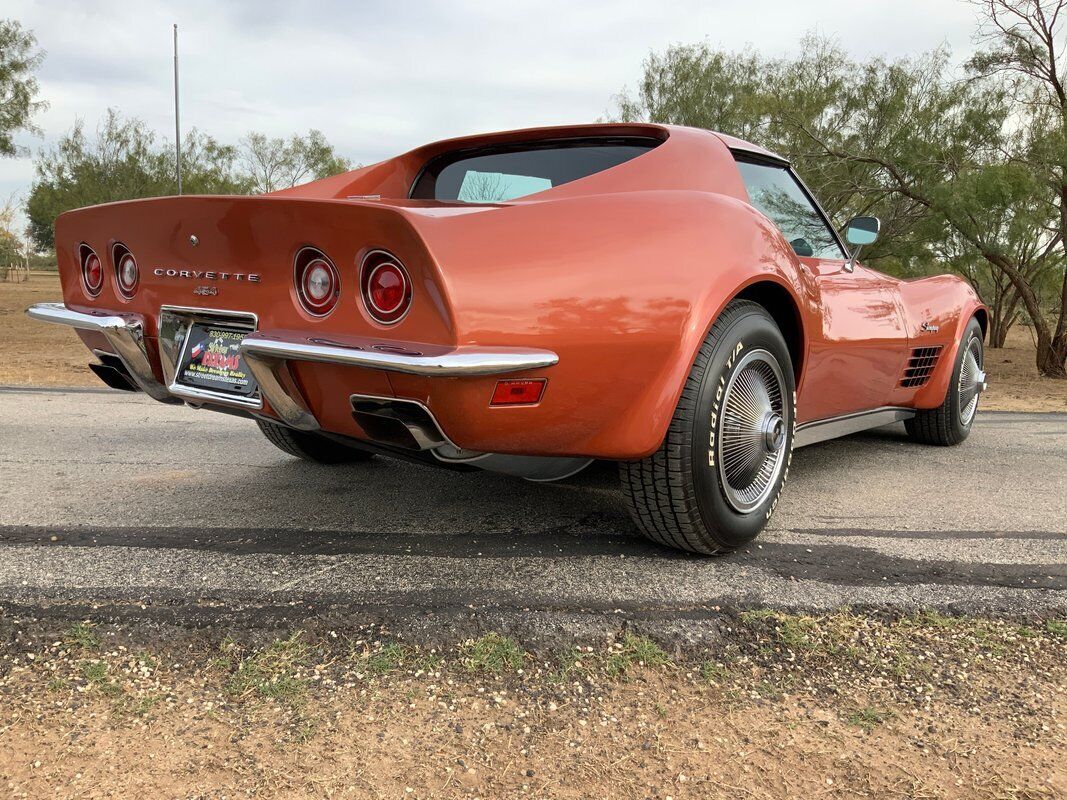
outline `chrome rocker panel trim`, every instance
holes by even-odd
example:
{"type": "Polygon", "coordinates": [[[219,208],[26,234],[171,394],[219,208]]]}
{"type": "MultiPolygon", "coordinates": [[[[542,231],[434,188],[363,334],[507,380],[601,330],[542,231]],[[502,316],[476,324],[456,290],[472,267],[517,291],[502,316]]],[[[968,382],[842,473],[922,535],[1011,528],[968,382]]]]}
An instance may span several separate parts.
{"type": "Polygon", "coordinates": [[[911,418],[917,414],[915,409],[896,407],[884,407],[805,423],[797,426],[793,445],[794,449],[875,428],[911,418]]]}
{"type": "Polygon", "coordinates": [[[139,388],[151,397],[162,402],[174,403],[179,402],[156,378],[147,355],[144,339],[142,320],[137,315],[109,313],[89,313],[73,311],[61,303],[41,303],[27,308],[27,314],[33,319],[99,333],[103,335],[126,367],[128,372],[139,388]]]}

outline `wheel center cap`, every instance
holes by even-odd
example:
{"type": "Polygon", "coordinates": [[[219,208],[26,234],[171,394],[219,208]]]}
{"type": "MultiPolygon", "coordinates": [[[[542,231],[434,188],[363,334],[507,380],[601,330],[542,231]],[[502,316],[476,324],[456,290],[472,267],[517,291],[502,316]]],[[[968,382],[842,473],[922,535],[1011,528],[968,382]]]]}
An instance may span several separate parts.
{"type": "Polygon", "coordinates": [[[785,424],[781,415],[773,412],[769,412],[764,415],[761,425],[761,431],[763,435],[763,445],[765,450],[769,453],[777,452],[781,448],[784,443],[785,435],[785,424]]]}

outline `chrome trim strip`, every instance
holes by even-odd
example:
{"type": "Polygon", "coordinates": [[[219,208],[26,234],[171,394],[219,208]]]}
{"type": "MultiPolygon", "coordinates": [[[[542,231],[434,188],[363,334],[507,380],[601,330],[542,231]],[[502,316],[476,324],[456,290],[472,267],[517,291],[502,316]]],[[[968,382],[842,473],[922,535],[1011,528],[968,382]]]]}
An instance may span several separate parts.
{"type": "Polygon", "coordinates": [[[267,401],[273,411],[289,426],[302,431],[317,431],[321,429],[314,415],[306,404],[285,360],[243,350],[243,342],[241,351],[250,370],[257,381],[261,397],[267,401]]]}
{"type": "Polygon", "coordinates": [[[177,402],[156,378],[147,355],[144,339],[142,319],[138,315],[109,313],[87,313],[70,310],[63,303],[40,303],[27,309],[27,315],[36,320],[101,333],[107,340],[139,388],[153,398],[162,402],[177,402]]]}
{"type": "Polygon", "coordinates": [[[557,364],[559,359],[555,353],[545,350],[514,348],[490,348],[463,346],[435,355],[410,354],[371,349],[374,345],[373,340],[367,340],[367,347],[318,344],[307,341],[287,341],[253,333],[241,343],[241,352],[247,358],[295,360],[335,364],[434,377],[465,377],[503,374],[547,367],[557,364]]]}
{"type": "Polygon", "coordinates": [[[911,418],[916,415],[915,409],[896,407],[884,407],[805,423],[797,426],[793,442],[794,449],[878,427],[911,418]]]}

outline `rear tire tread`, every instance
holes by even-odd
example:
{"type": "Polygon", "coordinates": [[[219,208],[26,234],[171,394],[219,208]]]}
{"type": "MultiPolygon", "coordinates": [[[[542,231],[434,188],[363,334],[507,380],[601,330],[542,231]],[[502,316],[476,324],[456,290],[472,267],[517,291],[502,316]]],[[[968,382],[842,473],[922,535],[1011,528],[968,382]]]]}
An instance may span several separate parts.
{"type": "Polygon", "coordinates": [[[268,441],[287,454],[309,461],[325,464],[337,464],[364,461],[374,457],[371,453],[347,446],[317,434],[298,431],[279,424],[257,419],[256,423],[268,441]]]}
{"type": "Polygon", "coordinates": [[[620,475],[631,514],[638,526],[648,538],[661,545],[709,555],[724,553],[732,549],[706,535],[694,520],[701,518],[693,482],[690,477],[692,470],[692,436],[699,395],[708,364],[720,340],[737,319],[754,312],[770,319],[763,307],[751,301],[735,300],[729,304],[716,321],[699,350],[684,387],[665,439],[657,451],[645,459],[620,462],[620,475]]]}

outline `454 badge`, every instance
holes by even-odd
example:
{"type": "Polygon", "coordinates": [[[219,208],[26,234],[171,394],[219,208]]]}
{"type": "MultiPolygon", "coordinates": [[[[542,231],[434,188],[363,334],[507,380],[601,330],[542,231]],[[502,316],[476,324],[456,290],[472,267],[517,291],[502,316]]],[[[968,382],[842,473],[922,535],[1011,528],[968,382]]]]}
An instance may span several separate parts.
{"type": "Polygon", "coordinates": [[[178,381],[183,384],[206,390],[246,396],[252,395],[257,388],[254,380],[239,352],[239,346],[247,332],[197,324],[192,324],[187,334],[183,356],[178,373],[178,381]]]}

